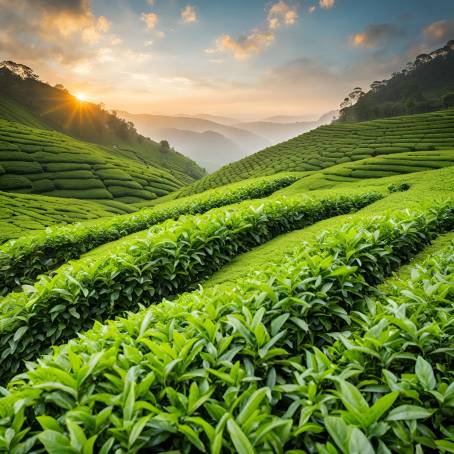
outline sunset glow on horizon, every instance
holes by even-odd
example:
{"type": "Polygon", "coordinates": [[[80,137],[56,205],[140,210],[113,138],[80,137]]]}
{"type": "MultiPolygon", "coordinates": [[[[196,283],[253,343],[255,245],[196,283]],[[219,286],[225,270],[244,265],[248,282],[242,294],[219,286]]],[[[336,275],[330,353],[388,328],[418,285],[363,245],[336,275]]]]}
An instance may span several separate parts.
{"type": "Polygon", "coordinates": [[[315,118],[338,107],[344,96],[355,86],[366,88],[375,80],[387,77],[420,54],[443,44],[454,35],[454,3],[449,0],[430,2],[415,0],[364,2],[352,0],[234,0],[230,1],[186,0],[132,0],[127,2],[119,0],[18,0],[0,0],[0,51],[3,57],[31,66],[42,79],[54,85],[61,83],[82,102],[88,101],[86,93],[90,93],[90,101],[105,104],[108,109],[126,110],[133,113],[176,114],[209,114],[231,116],[242,119],[261,119],[276,115],[296,115],[302,118],[315,118]]]}

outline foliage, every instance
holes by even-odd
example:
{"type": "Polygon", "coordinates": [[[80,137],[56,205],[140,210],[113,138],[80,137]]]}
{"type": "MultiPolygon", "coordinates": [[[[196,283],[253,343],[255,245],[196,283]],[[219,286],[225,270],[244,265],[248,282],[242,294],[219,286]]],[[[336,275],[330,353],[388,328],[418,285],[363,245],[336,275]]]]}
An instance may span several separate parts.
{"type": "Polygon", "coordinates": [[[253,198],[263,197],[296,181],[298,177],[284,174],[271,177],[252,180],[210,191],[200,195],[181,199],[177,201],[161,205],[153,209],[145,209],[133,214],[114,217],[108,219],[68,226],[56,226],[41,232],[11,241],[0,247],[0,294],[8,293],[21,284],[30,284],[40,274],[48,271],[71,259],[75,258],[99,245],[110,242],[134,232],[138,232],[167,219],[176,218],[183,214],[193,214],[202,213],[211,209],[253,198]]]}
{"type": "Polygon", "coordinates": [[[408,115],[433,111],[453,106],[453,96],[452,91],[454,87],[451,76],[454,71],[454,41],[449,41],[445,46],[430,53],[418,55],[414,62],[408,63],[402,71],[393,73],[389,80],[375,81],[370,85],[370,90],[365,93],[360,89],[356,89],[341,103],[339,122],[356,122],[401,115],[408,115]]]}
{"type": "Polygon", "coordinates": [[[394,183],[389,185],[388,188],[389,192],[404,192],[410,189],[410,185],[407,183],[403,182],[401,183],[394,183]]]}
{"type": "Polygon", "coordinates": [[[97,324],[93,329],[29,367],[30,371],[12,381],[0,402],[0,440],[9,452],[25,452],[43,445],[48,452],[138,452],[142,450],[194,452],[296,452],[349,453],[388,452],[387,445],[402,453],[418,443],[433,448],[448,446],[449,422],[452,417],[452,373],[439,358],[450,362],[453,326],[446,317],[451,289],[444,275],[453,271],[441,259],[435,274],[432,269],[423,276],[432,280],[434,286],[419,285],[421,295],[397,292],[402,301],[389,300],[389,311],[379,318],[382,308],[365,296],[400,264],[406,261],[443,229],[454,227],[452,208],[445,206],[426,213],[405,212],[371,220],[364,225],[345,225],[342,229],[326,233],[313,246],[303,245],[292,256],[232,285],[182,295],[176,302],[165,302],[106,325],[97,324]],[[430,362],[419,353],[421,347],[429,354],[430,362]],[[433,325],[444,323],[445,332],[433,325]],[[431,317],[440,308],[436,323],[431,317]]]}
{"type": "MultiPolygon", "coordinates": [[[[0,192],[0,243],[12,238],[16,238],[20,236],[44,229],[49,226],[57,224],[61,224],[105,217],[118,213],[119,211],[93,202],[72,199],[69,205],[67,200],[52,197],[14,193],[0,192]]],[[[0,263],[4,263],[0,258],[0,263]]]]}
{"type": "Polygon", "coordinates": [[[50,278],[44,276],[32,287],[26,286],[23,293],[12,293],[0,300],[0,378],[16,372],[24,360],[33,359],[50,345],[59,343],[92,326],[93,320],[102,320],[128,310],[136,309],[139,302],[146,305],[188,289],[195,283],[209,276],[233,257],[269,240],[279,234],[311,224],[322,219],[356,210],[380,198],[379,194],[370,193],[357,196],[328,198],[314,201],[306,199],[275,199],[247,202],[227,208],[216,209],[202,215],[184,216],[176,221],[170,220],[108,248],[105,252],[95,254],[63,266],[50,278]]]}

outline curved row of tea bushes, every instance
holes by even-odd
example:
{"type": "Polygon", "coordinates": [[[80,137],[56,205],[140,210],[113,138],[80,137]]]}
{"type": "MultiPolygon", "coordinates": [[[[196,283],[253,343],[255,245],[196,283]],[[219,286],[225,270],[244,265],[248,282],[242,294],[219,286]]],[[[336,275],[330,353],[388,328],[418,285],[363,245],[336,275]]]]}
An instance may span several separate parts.
{"type": "Polygon", "coordinates": [[[8,242],[0,247],[0,295],[4,295],[23,285],[32,283],[38,275],[45,273],[68,261],[79,257],[84,253],[102,244],[116,240],[129,234],[143,230],[153,225],[179,216],[183,214],[195,214],[205,212],[213,208],[235,203],[248,199],[264,197],[295,182],[298,178],[292,175],[285,174],[264,178],[259,178],[215,190],[208,191],[203,194],[167,203],[156,208],[142,210],[131,214],[116,216],[106,219],[67,226],[60,226],[50,227],[39,233],[25,236],[8,242]]]}
{"type": "Polygon", "coordinates": [[[320,200],[280,198],[245,202],[235,206],[218,208],[202,215],[184,216],[175,221],[169,220],[123,242],[105,253],[84,258],[61,267],[51,279],[45,276],[25,292],[10,294],[0,300],[0,377],[4,378],[17,371],[24,361],[34,359],[50,346],[74,337],[76,333],[90,328],[95,320],[111,318],[124,311],[137,309],[139,302],[148,305],[162,298],[188,290],[194,284],[209,276],[235,256],[267,241],[279,234],[309,225],[323,219],[357,210],[383,197],[375,192],[347,197],[332,197],[320,200]]]}
{"type": "MultiPolygon", "coordinates": [[[[319,127],[289,140],[269,147],[229,164],[181,189],[182,193],[188,195],[242,179],[267,175],[288,171],[318,171],[336,165],[373,157],[399,153],[407,154],[413,151],[425,151],[430,157],[430,151],[454,149],[454,108],[441,111],[347,124],[343,123],[335,123],[319,127]]],[[[378,168],[374,177],[379,178],[378,168]]],[[[366,178],[373,176],[367,173],[366,178]]]]}
{"type": "MultiPolygon", "coordinates": [[[[315,442],[326,442],[325,418],[340,415],[341,401],[339,393],[322,394],[321,381],[339,382],[355,376],[355,371],[330,370],[331,364],[317,348],[333,342],[337,333],[363,322],[361,314],[354,310],[363,304],[365,296],[394,269],[411,257],[441,231],[453,227],[453,207],[443,206],[428,212],[405,212],[374,219],[362,225],[345,225],[342,229],[325,234],[312,246],[304,244],[290,257],[232,285],[224,285],[183,295],[173,302],[167,301],[105,325],[97,323],[93,329],[29,366],[29,370],[10,383],[0,402],[0,438],[9,452],[23,452],[43,446],[51,454],[57,448],[66,452],[134,453],[147,451],[270,453],[309,448],[306,452],[315,452],[315,442]]],[[[385,388],[370,385],[370,393],[386,392],[385,388]]],[[[355,431],[352,438],[363,444],[364,438],[355,431]]],[[[360,448],[345,452],[370,453],[360,448]]],[[[339,451],[327,448],[321,452],[332,453],[339,451]]]]}

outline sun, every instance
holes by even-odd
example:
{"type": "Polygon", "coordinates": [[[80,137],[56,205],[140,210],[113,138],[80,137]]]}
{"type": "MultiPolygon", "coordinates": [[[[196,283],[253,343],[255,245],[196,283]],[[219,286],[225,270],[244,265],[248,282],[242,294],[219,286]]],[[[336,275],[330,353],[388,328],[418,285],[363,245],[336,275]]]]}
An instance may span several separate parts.
{"type": "Polygon", "coordinates": [[[75,98],[76,97],[78,101],[83,102],[87,101],[87,97],[84,93],[80,92],[79,92],[75,94],[75,98]]]}

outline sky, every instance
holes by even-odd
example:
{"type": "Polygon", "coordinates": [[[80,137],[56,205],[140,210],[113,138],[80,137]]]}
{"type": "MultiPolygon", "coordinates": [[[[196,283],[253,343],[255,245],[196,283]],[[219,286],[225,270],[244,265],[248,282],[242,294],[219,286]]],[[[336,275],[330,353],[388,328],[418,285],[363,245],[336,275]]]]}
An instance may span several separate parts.
{"type": "Polygon", "coordinates": [[[387,78],[421,53],[436,49],[454,37],[454,0],[107,0],[0,0],[0,60],[8,59],[31,66],[43,80],[53,85],[61,83],[73,93],[83,93],[91,102],[104,103],[107,109],[127,110],[132,113],[167,114],[211,114],[252,120],[277,115],[293,115],[312,120],[337,107],[348,92],[357,85],[366,90],[371,82],[387,78]]]}

